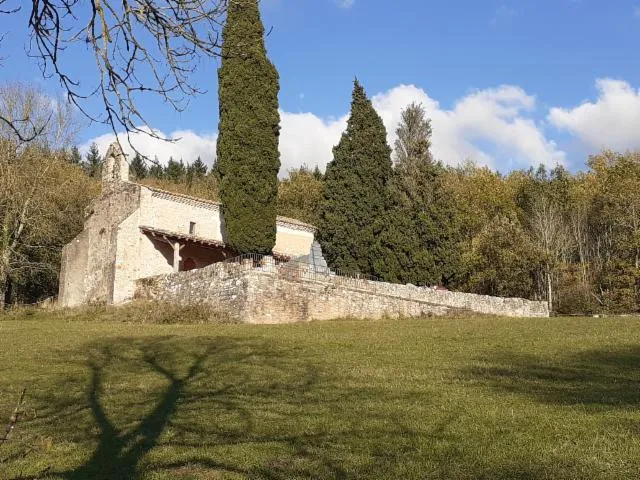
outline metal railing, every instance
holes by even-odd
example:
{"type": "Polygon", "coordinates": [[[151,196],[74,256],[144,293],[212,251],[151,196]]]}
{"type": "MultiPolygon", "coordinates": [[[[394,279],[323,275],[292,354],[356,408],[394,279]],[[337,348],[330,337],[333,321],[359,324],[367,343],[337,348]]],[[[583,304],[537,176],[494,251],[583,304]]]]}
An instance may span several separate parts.
{"type": "Polygon", "coordinates": [[[278,274],[286,278],[322,282],[322,281],[347,285],[354,287],[366,287],[370,290],[375,287],[375,282],[380,282],[379,278],[374,276],[353,272],[346,272],[337,269],[333,270],[326,267],[322,267],[301,259],[286,260],[259,254],[246,254],[225,260],[221,263],[242,265],[248,269],[255,269],[263,272],[278,274]]]}

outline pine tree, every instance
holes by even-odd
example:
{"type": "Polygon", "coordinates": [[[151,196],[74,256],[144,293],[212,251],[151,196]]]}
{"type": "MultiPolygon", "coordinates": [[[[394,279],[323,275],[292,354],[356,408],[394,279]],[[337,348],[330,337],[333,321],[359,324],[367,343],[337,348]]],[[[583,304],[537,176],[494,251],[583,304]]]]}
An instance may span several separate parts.
{"type": "Polygon", "coordinates": [[[130,171],[134,179],[139,180],[146,178],[149,172],[144,160],[140,154],[136,152],[134,157],[130,164],[130,171]]]}
{"type": "Polygon", "coordinates": [[[69,154],[69,162],[75,165],[81,165],[82,163],[82,157],[79,150],[77,146],[73,146],[69,154]]]}
{"type": "Polygon", "coordinates": [[[229,3],[227,21],[223,32],[222,65],[219,71],[219,135],[217,143],[217,172],[220,177],[220,190],[229,245],[237,251],[243,253],[251,252],[269,254],[275,244],[276,229],[278,174],[280,167],[278,145],[280,122],[278,106],[279,77],[274,65],[268,60],[264,43],[264,28],[259,15],[258,0],[235,0],[229,3]]]}
{"type": "Polygon", "coordinates": [[[316,165],[313,171],[313,178],[317,180],[322,181],[324,180],[324,176],[320,170],[320,168],[316,165]]]}
{"type": "Polygon", "coordinates": [[[155,156],[151,166],[149,169],[148,176],[155,179],[160,179],[164,178],[164,169],[162,165],[161,165],[157,156],[155,156]]]}
{"type": "Polygon", "coordinates": [[[199,155],[198,158],[189,166],[189,170],[190,170],[194,178],[203,178],[207,172],[207,168],[199,155]]]}
{"type": "Polygon", "coordinates": [[[94,178],[99,176],[100,174],[103,160],[99,153],[98,146],[94,143],[92,143],[86,156],[85,162],[84,166],[86,171],[89,176],[94,178]]]}
{"type": "Polygon", "coordinates": [[[166,178],[176,183],[177,183],[183,180],[186,174],[186,170],[182,158],[179,162],[174,160],[173,157],[170,157],[164,173],[166,178]]]}
{"type": "Polygon", "coordinates": [[[192,163],[187,166],[186,171],[186,179],[187,185],[192,186],[194,179],[198,180],[202,179],[206,176],[207,170],[206,166],[199,156],[193,163],[192,163]]]}
{"type": "Polygon", "coordinates": [[[381,237],[390,204],[389,180],[392,175],[391,151],[386,140],[386,131],[382,120],[373,107],[360,83],[356,80],[354,85],[350,119],[340,141],[333,151],[334,158],[327,167],[325,176],[324,205],[319,227],[319,239],[331,267],[347,271],[355,271],[367,274],[377,274],[386,270],[385,263],[389,258],[381,237]]]}

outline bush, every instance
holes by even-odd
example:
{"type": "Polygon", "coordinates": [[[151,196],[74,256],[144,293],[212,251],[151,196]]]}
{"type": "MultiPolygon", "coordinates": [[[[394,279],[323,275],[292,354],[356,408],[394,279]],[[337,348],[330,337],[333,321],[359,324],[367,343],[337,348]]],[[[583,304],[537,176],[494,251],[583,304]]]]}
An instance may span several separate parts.
{"type": "Polygon", "coordinates": [[[87,321],[114,322],[149,324],[193,324],[216,323],[236,323],[227,316],[215,311],[209,306],[204,305],[192,306],[184,306],[163,302],[141,301],[121,306],[95,306],[61,311],[66,317],[72,320],[87,321]]]}

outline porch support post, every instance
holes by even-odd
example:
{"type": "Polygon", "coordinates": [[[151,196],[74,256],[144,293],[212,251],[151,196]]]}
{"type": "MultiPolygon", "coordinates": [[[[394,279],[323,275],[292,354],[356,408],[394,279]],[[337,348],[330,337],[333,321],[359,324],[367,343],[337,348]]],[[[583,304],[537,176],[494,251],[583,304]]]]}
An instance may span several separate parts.
{"type": "Polygon", "coordinates": [[[179,272],[179,266],[181,258],[180,257],[180,252],[181,248],[179,242],[174,242],[173,245],[174,252],[173,263],[173,269],[174,273],[179,272]]]}

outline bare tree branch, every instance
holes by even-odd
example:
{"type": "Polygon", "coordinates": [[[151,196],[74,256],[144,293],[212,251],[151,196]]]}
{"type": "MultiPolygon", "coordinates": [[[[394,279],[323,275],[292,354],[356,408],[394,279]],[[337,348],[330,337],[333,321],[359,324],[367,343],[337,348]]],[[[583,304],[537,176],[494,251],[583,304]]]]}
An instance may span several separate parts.
{"type": "MultiPolygon", "coordinates": [[[[43,75],[48,78],[57,78],[69,102],[77,107],[90,120],[108,125],[115,134],[124,130],[131,145],[130,134],[141,133],[155,138],[164,139],[150,124],[148,119],[138,106],[142,96],[151,94],[159,97],[177,111],[183,111],[194,96],[204,92],[193,82],[193,75],[203,58],[220,56],[221,38],[221,21],[226,10],[227,0],[32,0],[28,17],[30,39],[29,54],[38,60],[43,75]],[[93,85],[81,85],[79,79],[70,73],[63,60],[88,48],[97,77],[93,85]],[[103,106],[99,115],[89,109],[87,102],[96,97],[103,106]]],[[[5,123],[14,127],[14,132],[23,142],[38,137],[37,130],[27,134],[15,125],[16,119],[0,118],[5,123]]],[[[1,9],[0,13],[9,14],[19,11],[18,7],[14,9],[1,9]]],[[[0,7],[8,1],[0,0],[0,7]]]]}
{"type": "Polygon", "coordinates": [[[5,443],[9,440],[12,433],[22,413],[22,407],[24,403],[25,389],[23,389],[20,396],[19,400],[10,418],[10,420],[4,435],[0,440],[0,445],[5,443]]]}

